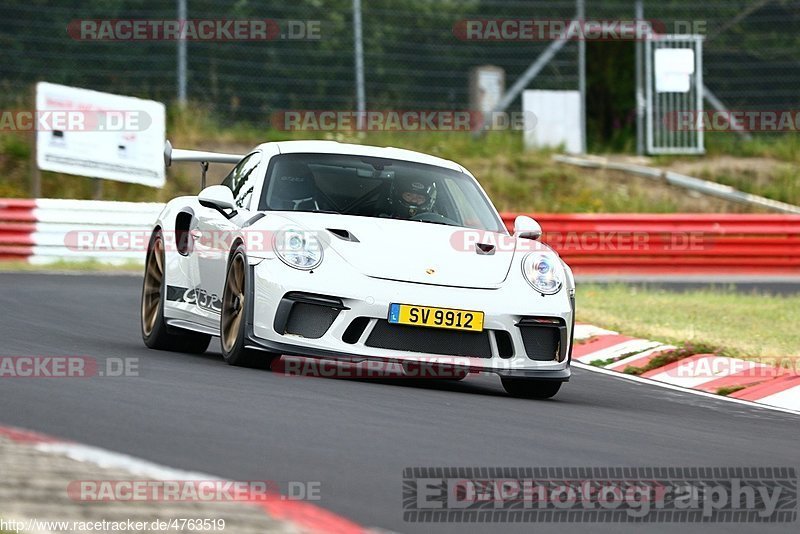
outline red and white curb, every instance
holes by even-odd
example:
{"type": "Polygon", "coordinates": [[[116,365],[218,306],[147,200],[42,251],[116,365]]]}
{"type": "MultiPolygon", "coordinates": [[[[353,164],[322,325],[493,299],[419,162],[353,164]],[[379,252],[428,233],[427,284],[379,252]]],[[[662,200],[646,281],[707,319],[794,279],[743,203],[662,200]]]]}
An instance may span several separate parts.
{"type": "Polygon", "coordinates": [[[639,376],[623,373],[627,367],[643,367],[659,355],[676,348],[656,341],[635,338],[586,324],[578,324],[575,328],[575,345],[573,349],[573,365],[579,368],[616,375],[640,382],[647,382],[672,389],[680,389],[733,401],[756,403],[760,406],[800,414],[800,375],[794,370],[736,358],[724,357],[712,354],[696,354],[648,371],[639,376]],[[741,388],[725,396],[716,394],[720,389],[741,388]]]}
{"type": "MultiPolygon", "coordinates": [[[[63,440],[35,432],[13,427],[0,426],[0,435],[15,442],[32,446],[44,454],[59,454],[74,460],[93,464],[102,468],[123,470],[129,472],[132,476],[143,477],[164,481],[184,480],[191,481],[221,480],[217,477],[201,473],[175,469],[124,454],[96,447],[63,440]]],[[[267,515],[273,519],[291,524],[300,532],[319,534],[367,534],[375,531],[361,526],[347,519],[306,501],[282,499],[276,494],[276,498],[244,503],[262,508],[267,515]]]]}

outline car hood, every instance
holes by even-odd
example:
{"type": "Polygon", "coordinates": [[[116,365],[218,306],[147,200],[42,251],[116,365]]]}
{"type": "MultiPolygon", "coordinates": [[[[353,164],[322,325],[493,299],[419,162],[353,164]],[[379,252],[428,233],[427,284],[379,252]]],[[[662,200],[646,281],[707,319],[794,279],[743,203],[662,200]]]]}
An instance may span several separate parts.
{"type": "MultiPolygon", "coordinates": [[[[492,289],[497,287],[506,279],[514,257],[517,240],[505,234],[421,222],[319,213],[280,212],[280,216],[290,225],[318,232],[326,248],[330,248],[361,273],[370,277],[407,282],[459,287],[492,289]],[[475,243],[485,244],[480,251],[475,243]]],[[[267,218],[272,218],[278,213],[272,213],[267,218]]]]}

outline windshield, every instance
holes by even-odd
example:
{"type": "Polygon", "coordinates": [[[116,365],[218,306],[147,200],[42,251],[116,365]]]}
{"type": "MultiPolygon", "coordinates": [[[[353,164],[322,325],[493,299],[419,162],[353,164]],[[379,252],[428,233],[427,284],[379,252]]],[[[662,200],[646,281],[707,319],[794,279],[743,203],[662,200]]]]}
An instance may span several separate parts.
{"type": "Polygon", "coordinates": [[[286,154],[273,157],[266,178],[266,185],[259,204],[259,210],[319,212],[345,214],[369,217],[403,219],[421,222],[466,227],[505,233],[505,228],[488,201],[472,178],[467,174],[441,167],[400,160],[348,155],[326,154],[286,154]]]}

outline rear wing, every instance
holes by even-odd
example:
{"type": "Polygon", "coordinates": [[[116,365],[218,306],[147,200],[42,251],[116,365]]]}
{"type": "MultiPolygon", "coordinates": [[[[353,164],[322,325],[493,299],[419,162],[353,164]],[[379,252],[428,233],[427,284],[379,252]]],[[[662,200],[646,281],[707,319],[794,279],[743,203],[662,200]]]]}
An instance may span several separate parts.
{"type": "Polygon", "coordinates": [[[237,164],[245,155],[231,154],[173,148],[169,140],[167,140],[164,149],[164,158],[165,166],[168,167],[174,162],[200,162],[202,170],[202,180],[201,187],[205,189],[206,175],[209,163],[220,163],[237,164]]]}

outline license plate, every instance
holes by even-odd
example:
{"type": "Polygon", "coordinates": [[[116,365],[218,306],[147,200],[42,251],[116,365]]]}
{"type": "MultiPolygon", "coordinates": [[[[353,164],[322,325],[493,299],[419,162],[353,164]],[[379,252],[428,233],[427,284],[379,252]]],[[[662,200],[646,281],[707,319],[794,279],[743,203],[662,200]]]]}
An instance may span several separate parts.
{"type": "Polygon", "coordinates": [[[388,321],[391,323],[440,328],[462,330],[479,332],[483,330],[484,312],[474,311],[400,304],[390,304],[388,321]]]}

